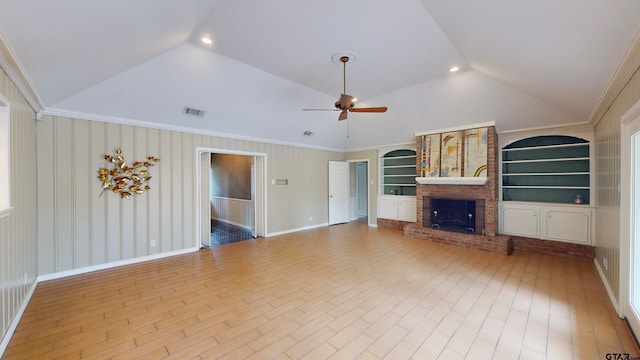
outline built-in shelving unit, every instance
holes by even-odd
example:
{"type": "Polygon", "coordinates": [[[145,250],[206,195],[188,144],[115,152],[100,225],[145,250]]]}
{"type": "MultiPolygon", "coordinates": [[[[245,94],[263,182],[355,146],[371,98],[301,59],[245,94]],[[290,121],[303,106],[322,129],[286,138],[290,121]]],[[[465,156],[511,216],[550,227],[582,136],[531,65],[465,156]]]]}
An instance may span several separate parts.
{"type": "Polygon", "coordinates": [[[505,146],[502,150],[502,195],[503,201],[520,201],[554,203],[574,203],[578,196],[585,205],[590,203],[590,146],[587,140],[569,136],[558,135],[556,136],[538,136],[524,139],[505,146]]]}
{"type": "Polygon", "coordinates": [[[397,195],[416,196],[416,151],[407,149],[399,149],[387,152],[381,158],[382,194],[387,195],[397,195]]]}

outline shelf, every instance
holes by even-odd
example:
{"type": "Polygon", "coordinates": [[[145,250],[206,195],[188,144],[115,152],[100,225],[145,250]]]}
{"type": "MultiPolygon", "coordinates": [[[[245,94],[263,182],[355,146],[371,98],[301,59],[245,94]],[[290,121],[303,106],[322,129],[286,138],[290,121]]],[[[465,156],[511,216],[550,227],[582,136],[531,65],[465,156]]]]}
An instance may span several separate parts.
{"type": "Polygon", "coordinates": [[[589,190],[589,187],[564,186],[537,186],[523,185],[513,186],[503,185],[503,188],[512,189],[568,189],[585,190],[589,190]]]}
{"type": "Polygon", "coordinates": [[[564,144],[540,146],[532,146],[516,148],[506,148],[502,150],[503,152],[520,151],[527,150],[527,151],[531,150],[544,149],[563,148],[574,147],[578,147],[587,146],[588,148],[588,143],[575,143],[573,144],[564,144]]]}
{"type": "Polygon", "coordinates": [[[488,177],[415,177],[416,181],[420,184],[439,184],[468,185],[485,185],[488,181],[488,177]]]}
{"type": "Polygon", "coordinates": [[[524,163],[534,163],[551,162],[572,161],[587,161],[590,159],[587,157],[577,157],[575,158],[557,158],[539,159],[517,160],[503,160],[503,164],[524,163]]]}
{"type": "Polygon", "coordinates": [[[550,176],[569,175],[588,175],[591,173],[587,172],[566,172],[564,173],[512,173],[502,175],[504,176],[550,176]]]}

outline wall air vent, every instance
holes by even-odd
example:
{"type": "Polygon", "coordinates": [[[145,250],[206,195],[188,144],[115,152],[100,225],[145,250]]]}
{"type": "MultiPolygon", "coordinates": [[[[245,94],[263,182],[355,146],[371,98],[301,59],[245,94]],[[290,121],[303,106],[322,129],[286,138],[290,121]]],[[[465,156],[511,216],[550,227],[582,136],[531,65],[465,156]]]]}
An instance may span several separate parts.
{"type": "Polygon", "coordinates": [[[206,111],[198,109],[190,107],[185,106],[182,114],[189,115],[202,117],[206,111]]]}

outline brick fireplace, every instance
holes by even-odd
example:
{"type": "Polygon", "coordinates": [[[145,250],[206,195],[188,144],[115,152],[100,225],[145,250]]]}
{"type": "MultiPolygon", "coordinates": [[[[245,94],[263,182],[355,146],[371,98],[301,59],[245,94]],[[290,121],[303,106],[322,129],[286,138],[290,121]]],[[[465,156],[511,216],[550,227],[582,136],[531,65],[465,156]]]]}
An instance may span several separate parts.
{"type": "MultiPolygon", "coordinates": [[[[404,227],[405,236],[482,250],[506,255],[511,254],[513,247],[510,236],[498,235],[498,199],[497,136],[494,127],[489,127],[487,139],[488,150],[487,173],[488,181],[482,185],[465,185],[444,183],[430,184],[417,184],[416,195],[417,222],[409,224],[404,227]],[[471,200],[478,204],[482,204],[481,209],[476,207],[475,219],[480,219],[483,224],[479,226],[471,233],[452,232],[434,228],[430,222],[425,222],[424,218],[432,218],[430,198],[460,200],[471,200]]],[[[421,148],[421,138],[417,137],[417,148],[421,148]]],[[[418,168],[420,168],[420,159],[418,159],[418,168]]]]}

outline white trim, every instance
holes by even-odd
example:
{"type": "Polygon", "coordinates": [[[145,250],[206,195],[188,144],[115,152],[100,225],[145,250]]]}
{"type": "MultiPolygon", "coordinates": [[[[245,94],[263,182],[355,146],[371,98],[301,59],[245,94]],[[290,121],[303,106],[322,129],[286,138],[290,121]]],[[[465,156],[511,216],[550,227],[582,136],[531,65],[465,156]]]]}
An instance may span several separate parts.
{"type": "Polygon", "coordinates": [[[179,255],[187,254],[193,252],[199,251],[201,249],[196,247],[174,251],[150,255],[129,259],[112,262],[64,271],[43,275],[37,276],[37,282],[43,282],[67,277],[77,275],[84,274],[100,270],[108,269],[145,262],[147,261],[156,260],[179,255]]]}
{"type": "Polygon", "coordinates": [[[0,358],[2,358],[5,351],[28,305],[33,295],[38,284],[37,278],[31,285],[28,292],[25,297],[20,307],[17,311],[14,317],[6,331],[0,343],[0,358]]]}
{"type": "Polygon", "coordinates": [[[44,108],[43,102],[40,98],[35,89],[29,76],[19,62],[15,53],[4,34],[0,28],[0,68],[4,69],[4,70],[25,99],[29,104],[36,111],[40,110],[44,108]]]}
{"type": "Polygon", "coordinates": [[[487,177],[415,177],[416,181],[420,184],[436,184],[459,185],[483,185],[487,183],[489,178],[487,177]]]}
{"type": "Polygon", "coordinates": [[[42,114],[53,116],[66,117],[83,120],[94,121],[155,129],[187,133],[201,135],[213,136],[240,140],[251,141],[269,144],[291,146],[325,151],[344,152],[345,150],[341,149],[325,147],[285,141],[278,141],[270,139],[261,138],[213,131],[187,127],[152,122],[118,117],[84,113],[52,108],[48,108],[41,111],[42,114]]]}
{"type": "Polygon", "coordinates": [[[264,237],[270,237],[282,235],[307,230],[323,227],[329,226],[329,224],[327,223],[320,223],[322,224],[317,224],[305,227],[303,227],[292,229],[285,230],[271,233],[269,233],[264,237]]]}
{"type": "Polygon", "coordinates": [[[619,304],[615,298],[613,292],[606,279],[606,277],[600,266],[598,261],[594,258],[593,262],[594,262],[597,271],[600,277],[602,282],[604,285],[610,300],[615,310],[619,317],[623,317],[619,304]]]}
{"type": "Polygon", "coordinates": [[[495,127],[495,121],[491,121],[487,122],[465,125],[443,129],[424,131],[426,132],[416,132],[414,136],[418,136],[434,134],[449,132],[462,130],[466,130],[487,127],[495,127]]]}

